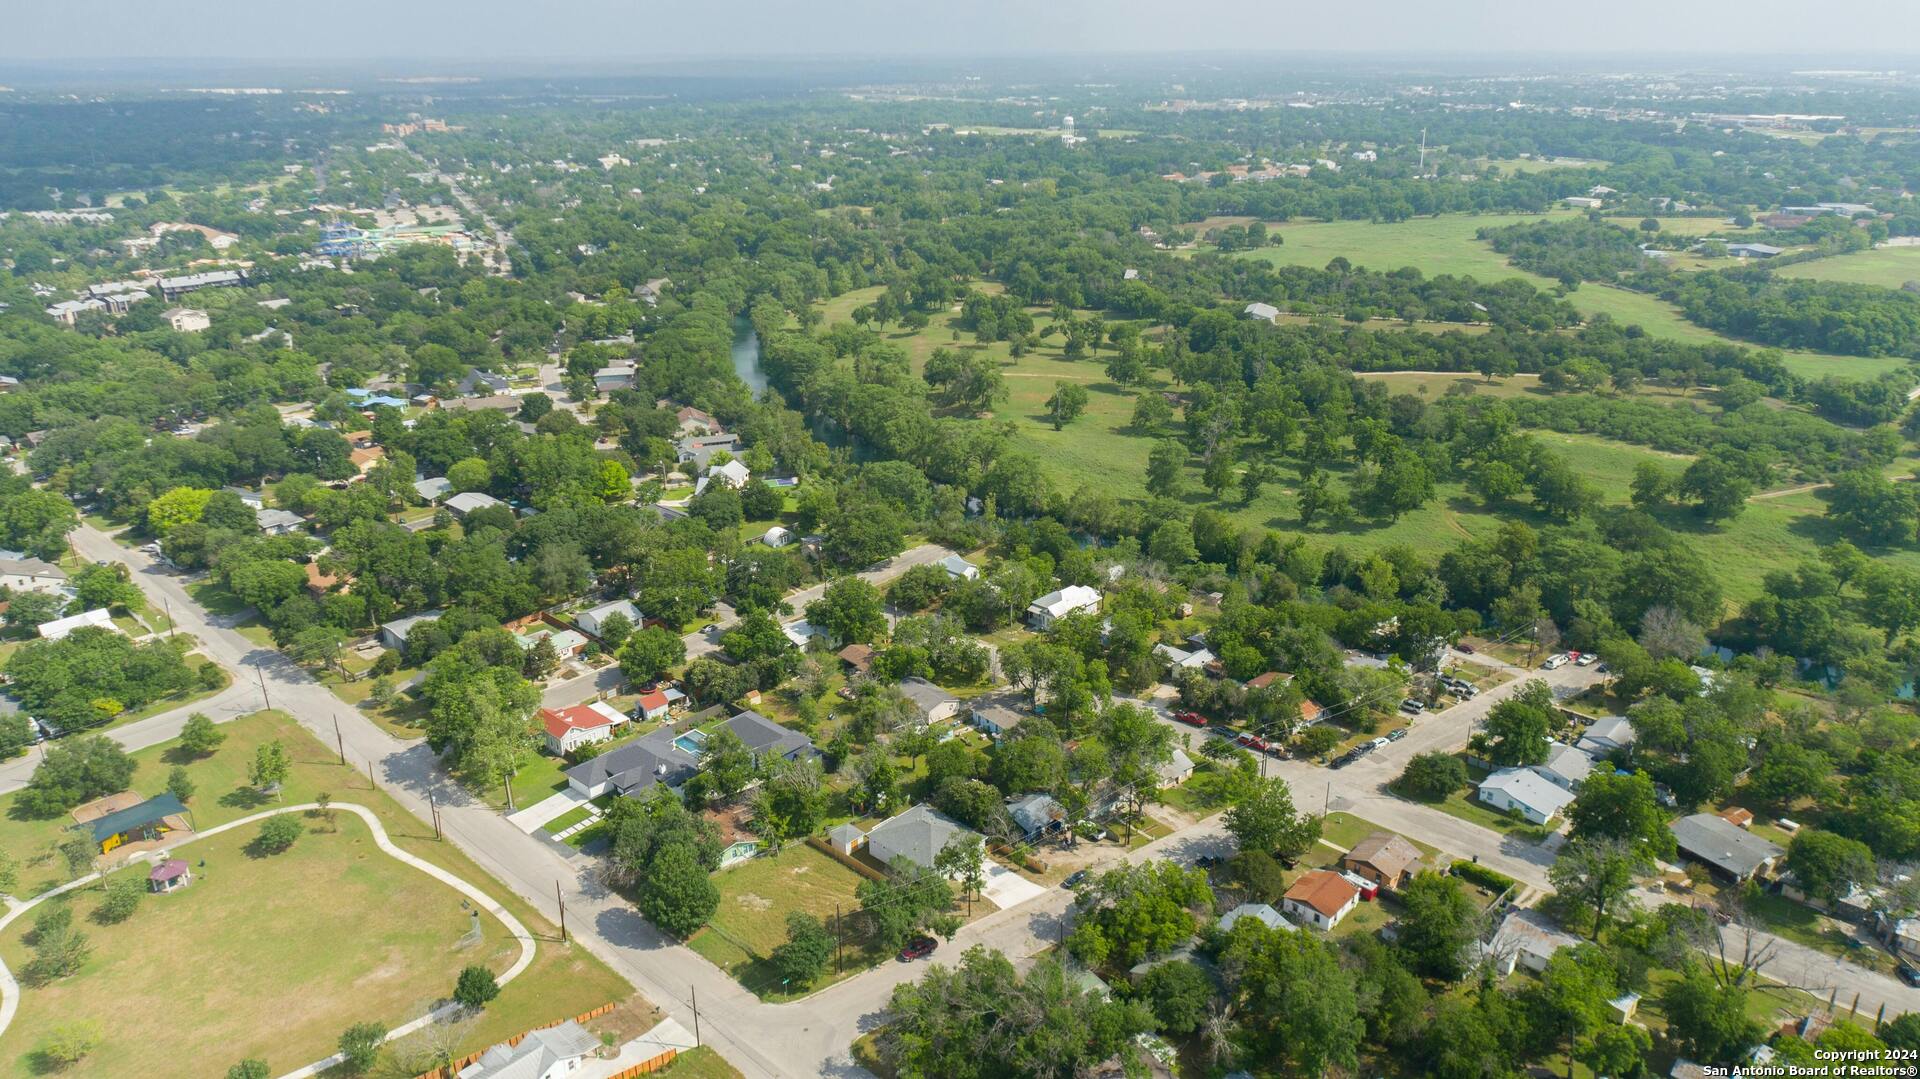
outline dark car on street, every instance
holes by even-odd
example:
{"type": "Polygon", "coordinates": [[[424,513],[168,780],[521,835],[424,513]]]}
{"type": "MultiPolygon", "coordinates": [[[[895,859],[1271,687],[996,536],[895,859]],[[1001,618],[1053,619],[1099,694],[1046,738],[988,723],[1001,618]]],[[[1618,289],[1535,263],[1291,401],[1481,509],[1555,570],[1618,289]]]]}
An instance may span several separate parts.
{"type": "Polygon", "coordinates": [[[935,950],[937,943],[934,938],[922,936],[913,939],[903,948],[900,954],[900,961],[909,962],[930,956],[935,950]]]}

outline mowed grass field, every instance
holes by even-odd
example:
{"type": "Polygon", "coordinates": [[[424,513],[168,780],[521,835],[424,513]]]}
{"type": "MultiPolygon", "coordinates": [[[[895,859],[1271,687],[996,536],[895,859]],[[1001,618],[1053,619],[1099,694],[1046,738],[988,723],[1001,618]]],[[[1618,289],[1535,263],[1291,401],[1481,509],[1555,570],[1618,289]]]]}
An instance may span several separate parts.
{"type": "MultiPolygon", "coordinates": [[[[761,996],[776,999],[788,996],[766,958],[787,939],[786,919],[790,912],[812,913],[831,929],[836,907],[848,915],[859,906],[854,894],[863,877],[831,857],[807,845],[796,843],[773,855],[762,856],[717,872],[713,877],[722,897],[713,917],[690,941],[691,947],[761,996]]],[[[871,965],[858,947],[848,947],[845,956],[849,974],[871,965]]],[[[815,987],[837,980],[831,969],[815,987]]]]}
{"type": "MultiPolygon", "coordinates": [[[[1126,391],[1105,379],[1103,353],[1076,361],[1065,360],[1057,337],[1015,361],[1005,342],[978,346],[967,333],[953,340],[950,313],[940,313],[921,334],[891,330],[884,336],[907,350],[917,371],[936,347],[988,352],[1002,364],[1009,390],[1008,402],[993,417],[1012,421],[1017,446],[1035,455],[1062,494],[1087,488],[1123,499],[1145,499],[1146,462],[1156,437],[1130,428],[1136,392],[1169,388],[1163,382],[1126,391]],[[1045,402],[1061,380],[1086,385],[1090,399],[1084,415],[1058,432],[1045,417],[1045,402]]],[[[1508,519],[1543,527],[1551,522],[1524,502],[1490,509],[1461,482],[1439,483],[1433,501],[1391,523],[1362,516],[1338,525],[1322,518],[1302,527],[1295,495],[1299,477],[1290,467],[1250,505],[1241,504],[1237,487],[1217,501],[1202,485],[1199,459],[1193,458],[1185,470],[1181,496],[1190,506],[1216,508],[1242,525],[1302,534],[1361,553],[1402,544],[1433,558],[1467,539],[1490,536],[1508,519]]],[[[1671,512],[1666,519],[1715,568],[1731,609],[1760,594],[1763,575],[1814,557],[1818,546],[1838,538],[1822,519],[1826,508],[1816,491],[1756,500],[1726,529],[1703,528],[1687,512],[1671,512]]],[[[1555,449],[1612,504],[1627,502],[1633,468],[1643,460],[1656,460],[1678,473],[1689,458],[1596,436],[1540,430],[1531,433],[1555,449]]],[[[1487,381],[1473,374],[1398,372],[1360,375],[1436,401],[1453,385],[1470,385],[1476,394],[1503,397],[1542,392],[1531,375],[1487,381]]],[[[841,319],[880,292],[870,289],[839,297],[822,307],[830,323],[841,319]]],[[[1920,552],[1876,552],[1920,571],[1920,552]]],[[[1643,388],[1639,394],[1655,402],[1680,398],[1661,388],[1643,388]]],[[[1334,478],[1344,484],[1351,470],[1334,469],[1334,478]]],[[[1904,464],[1890,474],[1907,475],[1904,464]]],[[[1697,405],[1713,407],[1694,394],[1697,405]]]]}
{"type": "MultiPolygon", "coordinates": [[[[332,827],[309,819],[309,831],[284,854],[256,858],[245,851],[256,830],[243,828],[192,844],[181,852],[194,864],[195,881],[175,894],[146,897],[131,919],[117,925],[96,925],[89,917],[103,893],[84,889],[68,902],[94,949],[80,974],[25,992],[9,1040],[16,1050],[0,1057],[0,1075],[37,1076],[31,1050],[46,1030],[86,1017],[101,1021],[106,1033],[100,1048],[84,1062],[83,1072],[99,1075],[215,1074],[246,1055],[266,1058],[281,1072],[330,1054],[342,1029],[372,1019],[395,1026],[448,994],[461,967],[480,962],[498,973],[510,966],[520,947],[498,920],[483,916],[480,942],[455,950],[471,924],[458,892],[378,850],[365,823],[351,813],[335,813],[332,827]]],[[[31,953],[21,939],[33,922],[20,918],[0,942],[0,952],[15,970],[31,953]]],[[[140,863],[122,872],[144,877],[148,866],[140,863]]]]}
{"type": "MultiPolygon", "coordinates": [[[[179,928],[147,919],[199,890],[201,882],[174,896],[150,897],[128,923],[109,928],[82,921],[99,954],[85,972],[52,988],[24,990],[21,1013],[0,1050],[0,1076],[26,1073],[23,1058],[46,1033],[49,1023],[29,1016],[100,1017],[115,1044],[122,1009],[40,1011],[37,994],[78,994],[91,1002],[151,991],[148,976],[172,994],[164,1002],[134,1009],[162,1027],[142,1040],[202,1065],[189,1072],[217,1074],[249,1051],[262,1053],[278,1075],[333,1051],[333,1041],[349,1023],[374,1019],[394,1026],[418,1015],[453,985],[440,961],[449,940],[411,958],[432,972],[432,983],[369,998],[355,972],[362,954],[386,954],[408,938],[383,936],[387,909],[363,911],[354,891],[336,896],[331,882],[369,873],[365,895],[379,898],[388,866],[402,898],[387,905],[404,919],[414,882],[459,907],[459,895],[376,850],[359,818],[339,813],[339,835],[321,831],[302,838],[287,855],[254,863],[238,852],[258,831],[252,826],[178,848],[192,864],[206,858],[216,886],[207,906],[180,906],[207,914],[179,928]],[[280,1003],[279,1011],[248,1005],[247,1020],[273,1037],[271,1043],[226,1036],[230,956],[260,980],[256,998],[280,1003]],[[321,860],[325,872],[282,879],[248,874],[271,871],[284,858],[321,860]],[[293,958],[276,958],[275,948],[301,949],[342,965],[315,975],[293,958]],[[127,933],[140,960],[107,963],[109,936],[127,933]],[[226,911],[225,885],[245,882],[242,904],[263,908],[258,915],[226,911]],[[307,1012],[326,1016],[307,1042],[281,1037],[280,1030],[302,1027],[307,1012]],[[218,1046],[217,1061],[179,1055],[218,1046]],[[357,931],[364,922],[375,935],[363,942],[357,931]]],[[[193,824],[204,829],[279,804],[308,803],[324,790],[335,804],[354,803],[374,810],[395,844],[482,889],[516,916],[538,940],[535,960],[485,1011],[454,1052],[458,1056],[537,1025],[617,1001],[650,1015],[650,1007],[612,970],[580,949],[562,942],[557,928],[367,780],[364,761],[340,764],[336,755],[285,714],[270,710],[221,724],[226,742],[209,757],[182,757],[168,743],[134,753],[137,770],[129,788],[148,797],[163,790],[171,767],[182,766],[197,788],[188,804],[193,824]],[[293,762],[278,803],[248,789],[246,776],[257,747],[277,739],[293,762]]],[[[20,861],[19,896],[33,896],[73,876],[53,849],[71,819],[29,820],[15,815],[12,795],[0,798],[0,847],[20,861]]],[[[91,1060],[81,1073],[107,1075],[178,1074],[178,1067],[91,1068],[91,1060]]],[[[9,966],[20,958],[18,935],[30,927],[30,917],[0,939],[9,966]]],[[[492,953],[460,952],[457,967],[492,953]]],[[[379,974],[367,991],[386,985],[393,975],[379,974]]],[[[483,921],[485,931],[504,937],[501,926],[483,921]]],[[[83,916],[96,899],[77,897],[83,916]]]]}
{"type": "MultiPolygon", "coordinates": [[[[1519,277],[1544,290],[1556,287],[1556,282],[1509,265],[1505,257],[1475,237],[1478,229],[1577,216],[1568,212],[1545,214],[1450,214],[1392,223],[1355,221],[1271,223],[1272,233],[1283,238],[1281,245],[1237,253],[1234,257],[1262,259],[1276,264],[1323,267],[1336,256],[1345,256],[1352,264],[1383,272],[1410,265],[1429,275],[1469,276],[1488,281],[1519,277]]],[[[1687,321],[1673,306],[1653,296],[1589,282],[1568,294],[1568,301],[1585,316],[1604,314],[1623,324],[1637,324],[1653,336],[1699,344],[1743,344],[1687,321]]],[[[1904,365],[1898,358],[1847,357],[1813,352],[1782,350],[1789,367],[1809,377],[1832,374],[1867,378],[1904,365]]],[[[1676,231],[1697,229],[1701,218],[1666,218],[1676,231]]]]}
{"type": "Polygon", "coordinates": [[[1774,272],[1778,275],[1849,283],[1873,285],[1898,290],[1910,282],[1920,281],[1920,246],[1883,247],[1883,248],[1820,259],[1780,267],[1774,272]]]}

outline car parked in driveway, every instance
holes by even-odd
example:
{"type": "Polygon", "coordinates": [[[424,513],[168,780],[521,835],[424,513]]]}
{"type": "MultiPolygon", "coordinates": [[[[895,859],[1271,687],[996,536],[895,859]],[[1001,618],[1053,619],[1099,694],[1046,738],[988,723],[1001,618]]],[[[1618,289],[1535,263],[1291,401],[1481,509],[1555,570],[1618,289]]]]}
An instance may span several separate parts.
{"type": "Polygon", "coordinates": [[[1421,715],[1426,709],[1426,704],[1414,698],[1408,698],[1401,701],[1399,707],[1400,711],[1412,715],[1421,715]]]}
{"type": "Polygon", "coordinates": [[[1083,869],[1074,872],[1065,878],[1062,883],[1062,886],[1069,889],[1074,889],[1080,884],[1087,880],[1090,874],[1088,870],[1083,869]]]}
{"type": "Polygon", "coordinates": [[[930,956],[935,950],[937,943],[933,937],[920,936],[910,940],[900,953],[899,959],[904,962],[909,962],[930,956]]]}

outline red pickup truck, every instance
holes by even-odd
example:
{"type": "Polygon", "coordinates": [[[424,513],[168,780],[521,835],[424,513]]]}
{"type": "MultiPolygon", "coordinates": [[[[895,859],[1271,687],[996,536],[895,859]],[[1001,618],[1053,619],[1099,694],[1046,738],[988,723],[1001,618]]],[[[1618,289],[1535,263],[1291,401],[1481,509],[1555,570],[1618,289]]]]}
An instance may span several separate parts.
{"type": "Polygon", "coordinates": [[[1172,718],[1179,722],[1196,727],[1205,728],[1207,721],[1196,712],[1188,711],[1174,712],[1172,718]]]}

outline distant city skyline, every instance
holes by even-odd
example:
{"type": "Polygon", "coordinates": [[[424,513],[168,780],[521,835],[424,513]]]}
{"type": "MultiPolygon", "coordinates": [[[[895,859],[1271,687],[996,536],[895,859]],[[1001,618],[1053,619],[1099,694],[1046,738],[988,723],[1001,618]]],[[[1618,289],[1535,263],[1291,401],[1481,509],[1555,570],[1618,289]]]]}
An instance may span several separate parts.
{"type": "Polygon", "coordinates": [[[1817,5],[1779,0],[1620,0],[1600,6],[1541,5],[1534,0],[1351,0],[1191,0],[1178,6],[1135,0],[988,0],[935,4],[896,0],[718,0],[702,4],[609,0],[532,3],[521,0],[341,0],[320,7],[244,7],[211,0],[179,0],[167,5],[117,5],[79,23],[70,3],[20,0],[7,13],[0,60],[198,59],[315,60],[634,60],[743,55],[894,58],[1058,52],[1305,51],[1462,57],[1478,53],[1876,55],[1913,47],[1920,39],[1920,4],[1896,0],[1833,0],[1817,5]]]}

